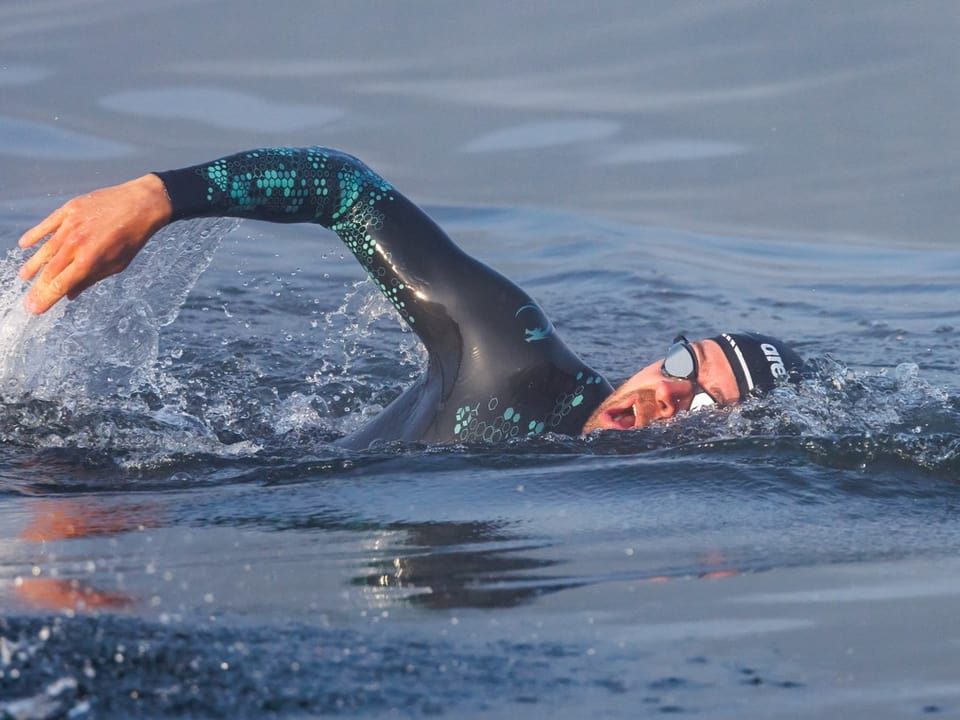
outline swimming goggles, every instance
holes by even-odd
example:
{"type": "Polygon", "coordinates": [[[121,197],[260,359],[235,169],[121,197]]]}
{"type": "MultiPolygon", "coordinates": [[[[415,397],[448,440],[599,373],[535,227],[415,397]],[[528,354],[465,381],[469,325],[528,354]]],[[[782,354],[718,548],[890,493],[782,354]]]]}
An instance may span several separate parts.
{"type": "Polygon", "coordinates": [[[669,379],[686,380],[692,383],[694,394],[689,409],[692,412],[714,405],[719,404],[697,381],[698,373],[698,362],[694,349],[683,335],[678,335],[674,340],[667,352],[661,367],[661,374],[669,379]]]}

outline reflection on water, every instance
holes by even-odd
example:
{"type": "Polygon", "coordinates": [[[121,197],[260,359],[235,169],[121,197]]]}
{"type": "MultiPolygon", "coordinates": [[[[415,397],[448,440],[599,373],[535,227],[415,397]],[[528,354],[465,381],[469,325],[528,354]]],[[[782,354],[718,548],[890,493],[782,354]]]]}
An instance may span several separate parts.
{"type": "Polygon", "coordinates": [[[531,557],[526,553],[545,549],[545,543],[512,536],[505,526],[487,522],[433,522],[416,524],[400,523],[391,526],[391,530],[401,533],[401,539],[392,544],[393,555],[372,560],[372,572],[355,578],[353,583],[380,591],[389,605],[404,595],[414,606],[433,609],[509,607],[540,596],[545,593],[579,585],[581,581],[571,578],[559,578],[538,572],[561,564],[562,560],[552,559],[539,552],[540,557],[531,557]]]}

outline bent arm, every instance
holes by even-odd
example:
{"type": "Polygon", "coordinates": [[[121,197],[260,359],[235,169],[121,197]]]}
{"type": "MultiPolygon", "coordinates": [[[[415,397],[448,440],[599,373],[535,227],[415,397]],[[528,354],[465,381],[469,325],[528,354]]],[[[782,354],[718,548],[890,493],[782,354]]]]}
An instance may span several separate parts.
{"type": "Polygon", "coordinates": [[[355,157],[332,150],[313,147],[261,149],[240,153],[200,165],[158,173],[72,200],[20,239],[26,248],[53,232],[46,244],[24,266],[20,275],[29,280],[43,267],[43,271],[25,302],[33,312],[43,312],[64,296],[73,298],[95,282],[124,268],[155,231],[170,221],[205,216],[235,216],[275,222],[305,222],[319,224],[336,232],[387,298],[431,350],[457,329],[460,319],[485,311],[475,302],[480,292],[464,293],[465,285],[481,289],[484,297],[511,295],[511,307],[529,301],[513,284],[463,253],[426,214],[355,157]]]}
{"type": "Polygon", "coordinates": [[[520,293],[511,283],[463,253],[426,214],[357,158],[325,147],[261,149],[245,152],[193,167],[158,173],[170,195],[173,219],[213,215],[251,218],[276,222],[306,222],[318,224],[336,232],[380,290],[430,349],[435,349],[457,332],[460,320],[481,310],[464,302],[464,285],[482,282],[485,288],[508,288],[520,293]]]}
{"type": "Polygon", "coordinates": [[[384,243],[385,228],[396,226],[397,216],[409,211],[412,204],[393,190],[387,182],[354,157],[324,148],[270,148],[244,152],[192,167],[157,173],[170,196],[173,220],[205,216],[230,216],[285,223],[315,223],[336,233],[404,318],[414,326],[417,320],[412,310],[416,300],[411,297],[401,272],[391,262],[400,245],[415,245],[420,253],[430,236],[443,238],[444,243],[452,245],[438,228],[422,230],[398,243],[384,243]]]}

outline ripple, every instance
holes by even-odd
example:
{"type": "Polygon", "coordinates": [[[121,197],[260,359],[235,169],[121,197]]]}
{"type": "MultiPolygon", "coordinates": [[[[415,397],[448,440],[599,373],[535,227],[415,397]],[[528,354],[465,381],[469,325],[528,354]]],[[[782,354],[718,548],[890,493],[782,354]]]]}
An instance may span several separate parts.
{"type": "Polygon", "coordinates": [[[0,115],[0,154],[11,156],[38,159],[85,160],[114,158],[131,154],[134,148],[130,145],[43,123],[22,120],[0,115]]]}
{"type": "Polygon", "coordinates": [[[38,66],[18,64],[0,64],[0,87],[7,86],[11,86],[30,85],[48,76],[50,72],[38,66]]]}
{"type": "Polygon", "coordinates": [[[396,61],[387,62],[367,60],[355,60],[339,59],[335,60],[301,59],[270,60],[259,57],[253,60],[234,59],[226,60],[195,60],[171,65],[170,70],[195,76],[199,73],[220,77],[267,78],[297,78],[342,77],[348,74],[378,76],[390,71],[395,72],[400,69],[396,61]]]}
{"type": "Polygon", "coordinates": [[[342,109],[316,104],[287,103],[267,100],[243,93],[212,88],[196,87],[173,87],[118,93],[104,97],[101,101],[102,107],[119,112],[156,118],[192,120],[220,129],[266,132],[288,132],[323,126],[340,118],[345,114],[342,109]]]}
{"type": "Polygon", "coordinates": [[[600,140],[613,136],[619,132],[620,125],[612,121],[593,119],[561,120],[522,124],[502,129],[475,139],[465,144],[461,150],[468,153],[495,152],[553,147],[600,140]]]}
{"type": "Polygon", "coordinates": [[[786,632],[814,627],[815,623],[807,619],[791,618],[778,618],[746,620],[741,618],[716,619],[669,623],[637,625],[625,630],[622,637],[644,642],[657,641],[674,642],[690,638],[707,639],[726,639],[758,634],[764,635],[773,633],[786,632]]]}
{"type": "Polygon", "coordinates": [[[599,163],[612,165],[653,163],[721,158],[739,155],[747,152],[747,147],[737,143],[684,139],[671,139],[651,142],[627,144],[610,150],[599,158],[599,163]]]}
{"type": "Polygon", "coordinates": [[[913,600],[960,595],[960,582],[955,578],[938,578],[918,582],[914,576],[899,582],[864,586],[856,585],[849,587],[766,593],[760,593],[740,598],[739,602],[762,604],[823,604],[850,603],[862,604],[870,602],[887,602],[895,600],[913,600]]]}

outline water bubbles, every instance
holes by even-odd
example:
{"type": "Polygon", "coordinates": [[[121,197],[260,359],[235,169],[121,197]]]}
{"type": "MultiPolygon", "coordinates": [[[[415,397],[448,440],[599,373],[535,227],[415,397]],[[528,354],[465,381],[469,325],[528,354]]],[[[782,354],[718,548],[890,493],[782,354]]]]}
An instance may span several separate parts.
{"type": "Polygon", "coordinates": [[[901,363],[895,368],[894,375],[898,382],[902,384],[915,381],[919,376],[919,366],[915,363],[901,363]]]}

